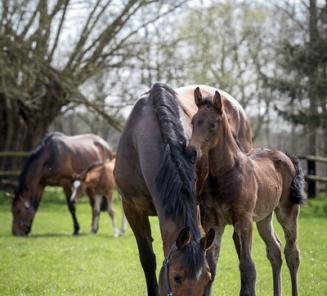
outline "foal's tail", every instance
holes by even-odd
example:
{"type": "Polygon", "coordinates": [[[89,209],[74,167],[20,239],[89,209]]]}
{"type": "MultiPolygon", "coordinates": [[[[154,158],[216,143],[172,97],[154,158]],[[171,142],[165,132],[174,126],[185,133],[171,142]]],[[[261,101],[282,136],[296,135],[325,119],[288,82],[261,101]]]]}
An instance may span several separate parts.
{"type": "Polygon", "coordinates": [[[290,199],[292,203],[298,204],[302,204],[305,202],[306,198],[304,194],[304,177],[303,173],[299,159],[296,158],[287,153],[285,154],[289,157],[292,162],[294,166],[296,174],[295,175],[292,181],[290,189],[290,199]]]}

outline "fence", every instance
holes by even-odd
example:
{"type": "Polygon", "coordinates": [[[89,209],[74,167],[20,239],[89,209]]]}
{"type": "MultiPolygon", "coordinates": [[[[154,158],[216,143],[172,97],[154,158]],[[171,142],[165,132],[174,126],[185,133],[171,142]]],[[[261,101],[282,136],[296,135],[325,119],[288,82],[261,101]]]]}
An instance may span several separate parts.
{"type": "Polygon", "coordinates": [[[299,157],[300,159],[305,160],[306,160],[307,164],[307,173],[305,176],[305,178],[308,184],[307,190],[309,199],[310,198],[312,198],[316,197],[317,193],[317,182],[327,182],[327,176],[322,176],[316,175],[316,163],[318,162],[323,163],[327,165],[327,158],[325,157],[318,156],[314,155],[306,155],[308,156],[303,156],[299,157]]]}
{"type": "MultiPolygon", "coordinates": [[[[31,153],[32,152],[26,151],[0,151],[0,158],[10,157],[13,158],[28,157],[31,153]]],[[[3,177],[15,177],[19,176],[20,172],[21,171],[11,170],[0,170],[0,178],[3,177]]]]}
{"type": "MultiPolygon", "coordinates": [[[[314,198],[317,194],[317,189],[316,182],[323,182],[327,183],[327,176],[322,176],[316,175],[316,162],[320,162],[327,165],[327,158],[319,156],[312,155],[300,156],[299,158],[307,162],[307,174],[304,176],[308,184],[307,190],[309,198],[314,198]]],[[[26,151],[0,151],[0,157],[28,157],[32,152],[26,151]]],[[[0,177],[16,177],[20,175],[20,171],[12,170],[0,170],[0,177]]]]}

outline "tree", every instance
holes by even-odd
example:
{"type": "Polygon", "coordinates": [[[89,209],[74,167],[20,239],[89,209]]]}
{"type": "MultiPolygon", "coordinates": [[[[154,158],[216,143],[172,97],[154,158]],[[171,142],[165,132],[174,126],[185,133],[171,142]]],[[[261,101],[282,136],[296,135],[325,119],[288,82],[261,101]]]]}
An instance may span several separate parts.
{"type": "Polygon", "coordinates": [[[266,120],[271,104],[271,93],[265,89],[262,73],[273,61],[271,47],[266,44],[265,38],[271,29],[270,25],[271,14],[264,4],[254,1],[237,1],[232,3],[228,1],[220,1],[216,3],[205,3],[199,7],[195,6],[184,19],[183,25],[179,35],[186,39],[184,50],[186,69],[186,77],[193,82],[213,85],[230,93],[242,104],[250,116],[254,117],[253,123],[254,137],[257,137],[266,120]]]}
{"type": "MultiPolygon", "coordinates": [[[[75,1],[71,0],[56,0],[52,1],[42,0],[35,1],[13,0],[1,0],[0,6],[0,150],[31,150],[46,132],[49,126],[64,107],[70,104],[82,104],[105,117],[109,124],[117,129],[121,129],[121,124],[103,108],[86,97],[82,89],[95,76],[118,69],[126,64],[131,58],[140,54],[139,41],[135,37],[139,30],[182,5],[184,1],[174,1],[128,0],[121,1],[109,0],[75,1]]],[[[8,168],[12,165],[7,161],[4,166],[8,168]]]]}
{"type": "Polygon", "coordinates": [[[311,0],[300,4],[285,2],[283,6],[277,6],[276,9],[281,13],[287,16],[289,20],[289,26],[293,27],[286,36],[282,34],[280,40],[278,48],[278,69],[276,77],[268,77],[267,83],[279,98],[280,104],[276,104],[275,108],[282,117],[293,124],[302,125],[305,129],[308,135],[308,147],[306,152],[310,154],[316,154],[318,149],[317,132],[320,127],[323,131],[325,140],[324,149],[327,154],[327,3],[321,1],[311,0]]]}

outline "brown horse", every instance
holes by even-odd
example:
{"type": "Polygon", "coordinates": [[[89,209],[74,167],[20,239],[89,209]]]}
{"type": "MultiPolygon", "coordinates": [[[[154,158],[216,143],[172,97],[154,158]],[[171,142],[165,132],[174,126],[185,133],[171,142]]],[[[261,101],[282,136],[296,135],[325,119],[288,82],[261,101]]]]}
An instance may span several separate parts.
{"type": "Polygon", "coordinates": [[[232,224],[235,228],[233,237],[240,262],[241,284],[240,295],[255,295],[255,282],[256,276],[255,267],[251,257],[252,231],[252,222],[256,221],[259,233],[266,245],[268,258],[272,264],[274,295],[281,295],[281,288],[280,273],[282,261],[279,241],[273,229],[272,222],[272,213],[275,211],[278,220],[284,230],[286,242],[285,255],[291,278],[293,296],[297,295],[297,272],[299,264],[299,252],[297,246],[297,220],[299,212],[299,204],[304,201],[303,188],[304,181],[300,165],[298,161],[279,151],[263,149],[254,149],[246,153],[241,150],[235,138],[226,115],[225,106],[218,91],[214,95],[203,98],[200,92],[198,88],[194,93],[196,103],[199,108],[192,121],[193,130],[188,149],[196,153],[199,158],[202,154],[207,155],[209,163],[209,174],[204,186],[200,199],[201,206],[204,214],[203,221],[205,228],[214,228],[216,232],[215,251],[215,256],[218,260],[221,236],[226,224],[232,224]]]}
{"type": "MultiPolygon", "coordinates": [[[[193,166],[185,154],[185,149],[188,139],[191,135],[191,118],[197,110],[193,100],[194,85],[174,90],[163,84],[155,84],[150,91],[143,95],[135,105],[126,124],[119,143],[114,174],[122,196],[124,211],[136,238],[141,262],[146,279],[148,295],[203,295],[211,276],[206,260],[205,254],[213,239],[214,231],[208,231],[205,237],[202,231],[193,184],[194,180],[193,166]],[[152,246],[151,230],[148,216],[158,215],[165,258],[164,264],[160,273],[159,291],[155,272],[156,268],[156,261],[152,246]]],[[[226,95],[235,129],[235,136],[243,141],[249,134],[246,124],[247,119],[239,104],[227,94],[226,95]],[[239,124],[242,119],[244,124],[239,124]]],[[[214,88],[204,86],[204,91],[210,93],[214,92],[214,88]]]]}
{"type": "Polygon", "coordinates": [[[109,215],[112,221],[112,228],[114,237],[118,237],[119,234],[124,234],[126,229],[126,221],[124,213],[122,213],[122,225],[120,231],[116,226],[114,217],[115,215],[113,205],[113,190],[117,189],[116,183],[113,175],[113,171],[115,163],[115,159],[111,160],[108,160],[104,162],[94,162],[86,169],[82,173],[73,175],[74,180],[73,185],[73,192],[70,201],[75,203],[86,190],[92,190],[93,194],[95,197],[92,213],[92,221],[91,230],[94,234],[98,231],[99,223],[99,219],[101,208],[101,202],[106,199],[106,207],[109,215]]]}
{"type": "MultiPolygon", "coordinates": [[[[74,203],[70,202],[70,198],[72,193],[73,174],[77,172],[82,172],[91,163],[95,161],[101,161],[114,158],[108,145],[104,140],[97,136],[89,134],[74,136],[67,136],[58,132],[47,135],[27,160],[22,170],[19,181],[12,204],[13,222],[12,227],[12,234],[20,236],[26,236],[30,232],[33,220],[40,202],[45,186],[62,186],[64,190],[69,210],[72,216],[74,225],[74,234],[78,234],[80,228],[76,216],[74,203]]],[[[89,199],[92,206],[94,198],[92,190],[88,191],[89,199]]]]}

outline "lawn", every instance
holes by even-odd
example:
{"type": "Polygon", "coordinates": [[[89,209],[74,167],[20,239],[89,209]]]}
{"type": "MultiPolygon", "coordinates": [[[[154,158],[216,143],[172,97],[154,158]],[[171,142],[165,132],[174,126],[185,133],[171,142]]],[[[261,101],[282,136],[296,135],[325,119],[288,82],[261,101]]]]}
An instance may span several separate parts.
{"type": "MultiPolygon", "coordinates": [[[[27,238],[18,238],[11,235],[11,217],[9,200],[0,191],[0,295],[125,295],[146,295],[145,281],[139,261],[137,247],[132,233],[129,227],[125,236],[115,239],[112,234],[110,221],[105,212],[101,215],[99,231],[97,235],[90,234],[91,211],[86,198],[81,200],[77,207],[77,213],[81,226],[81,233],[77,238],[71,235],[73,229],[71,218],[60,189],[49,189],[44,196],[34,222],[31,235],[27,238]]],[[[315,200],[311,200],[303,207],[301,212],[299,232],[299,242],[302,259],[299,274],[299,289],[300,295],[327,295],[327,196],[315,200]]],[[[231,236],[233,230],[229,226],[224,233],[221,256],[219,264],[219,273],[213,288],[213,295],[238,295],[239,281],[238,262],[231,236]]],[[[265,248],[255,229],[253,248],[253,257],[256,264],[257,274],[257,295],[272,295],[272,280],[271,269],[265,255],[265,248]]],[[[154,246],[157,256],[158,270],[163,259],[158,223],[156,218],[151,218],[154,241],[154,246]]],[[[283,295],[290,295],[290,281],[285,262],[282,271],[283,285],[283,295]]],[[[121,212],[118,201],[115,206],[119,223],[121,212]]],[[[280,238],[284,241],[281,228],[276,226],[280,238]]]]}

